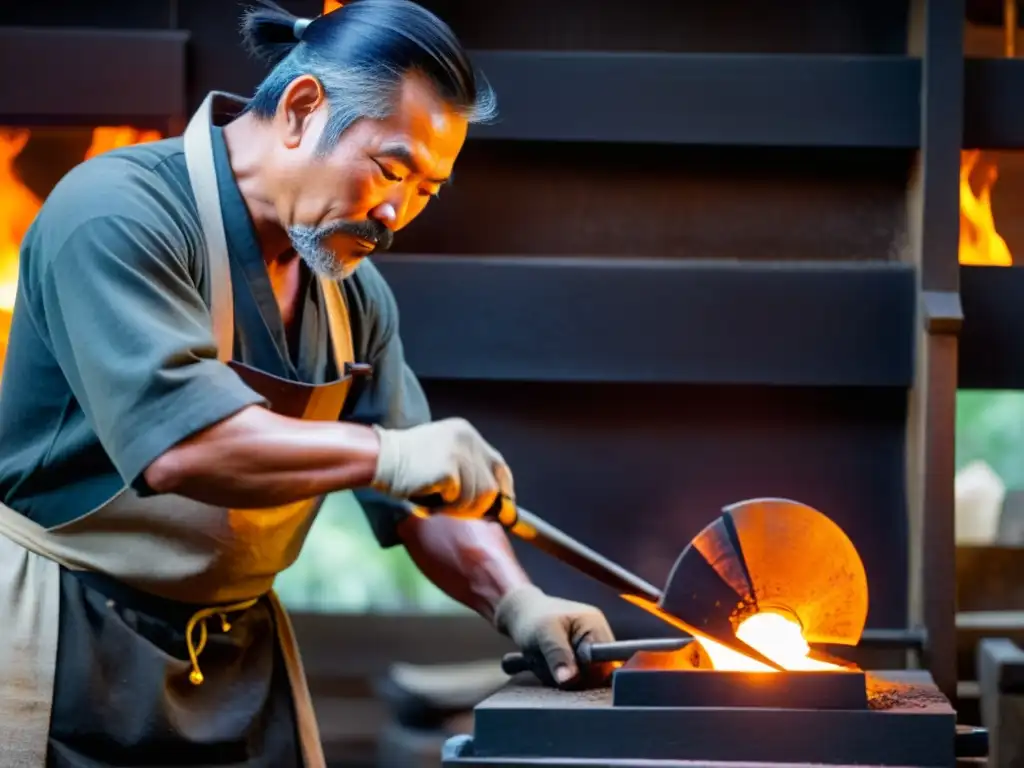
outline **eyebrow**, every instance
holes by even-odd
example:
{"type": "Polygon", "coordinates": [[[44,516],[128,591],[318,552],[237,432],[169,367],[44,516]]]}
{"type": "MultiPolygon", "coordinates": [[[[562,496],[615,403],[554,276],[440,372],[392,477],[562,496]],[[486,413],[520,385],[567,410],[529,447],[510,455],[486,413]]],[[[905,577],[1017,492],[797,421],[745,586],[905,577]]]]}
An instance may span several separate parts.
{"type": "MultiPolygon", "coordinates": [[[[413,174],[422,175],[422,169],[411,151],[406,146],[396,145],[397,146],[386,147],[378,153],[378,157],[394,159],[404,164],[413,174]]],[[[451,176],[446,178],[434,179],[427,179],[427,181],[434,184],[443,185],[451,184],[451,176]]]]}

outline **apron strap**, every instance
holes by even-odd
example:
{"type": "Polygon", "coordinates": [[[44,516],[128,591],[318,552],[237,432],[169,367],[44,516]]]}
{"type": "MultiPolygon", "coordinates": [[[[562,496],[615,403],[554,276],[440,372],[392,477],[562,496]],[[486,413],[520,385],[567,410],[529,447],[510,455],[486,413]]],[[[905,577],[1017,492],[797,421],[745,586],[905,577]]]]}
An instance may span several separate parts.
{"type": "MultiPolygon", "coordinates": [[[[210,291],[210,311],[219,360],[226,363],[232,359],[234,347],[234,311],[227,241],[221,210],[219,190],[216,176],[211,128],[213,122],[216,103],[221,100],[237,106],[244,106],[245,100],[229,94],[214,91],[208,94],[186,128],[184,139],[187,168],[197,205],[207,251],[210,291]]],[[[337,281],[322,277],[320,281],[325,300],[334,355],[339,377],[344,377],[347,363],[355,362],[354,348],[347,304],[337,281]]]]}
{"type": "Polygon", "coordinates": [[[211,133],[214,99],[234,99],[229,95],[211,91],[190,121],[184,134],[185,155],[189,177],[196,201],[206,246],[210,291],[210,309],[218,359],[223,363],[232,360],[234,345],[234,311],[227,242],[221,210],[220,197],[217,182],[211,133]]]}
{"type": "Polygon", "coordinates": [[[321,277],[320,282],[325,302],[328,319],[329,330],[339,378],[344,378],[346,374],[346,364],[355,362],[354,347],[348,309],[344,294],[337,280],[321,277]]]}
{"type": "MultiPolygon", "coordinates": [[[[188,171],[198,207],[208,256],[212,324],[220,361],[229,362],[233,356],[234,312],[227,242],[215,169],[211,131],[215,104],[219,100],[238,106],[245,104],[245,100],[224,93],[210,92],[186,129],[184,140],[188,171]]],[[[297,645],[285,611],[272,591],[270,597],[275,614],[278,639],[291,685],[298,732],[306,768],[324,768],[325,763],[316,720],[302,668],[297,645]]],[[[324,287],[335,352],[351,358],[352,340],[344,298],[337,283],[331,281],[334,290],[324,287]]],[[[343,374],[345,358],[337,361],[343,374]]]]}

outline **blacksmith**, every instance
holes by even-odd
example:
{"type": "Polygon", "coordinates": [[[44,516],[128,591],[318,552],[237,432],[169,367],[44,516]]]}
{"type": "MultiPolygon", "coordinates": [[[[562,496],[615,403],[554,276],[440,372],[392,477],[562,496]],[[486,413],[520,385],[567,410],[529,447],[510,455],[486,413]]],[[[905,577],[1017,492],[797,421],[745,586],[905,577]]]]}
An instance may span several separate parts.
{"type": "Polygon", "coordinates": [[[611,630],[597,609],[547,596],[528,582],[499,526],[477,519],[500,493],[513,497],[512,475],[498,451],[464,420],[432,421],[423,392],[404,359],[394,298],[368,256],[391,245],[394,234],[414,220],[449,181],[470,123],[492,116],[495,100],[447,25],[409,0],[357,0],[309,22],[267,4],[246,15],[243,32],[250,47],[275,65],[250,101],[211,93],[181,137],[109,152],[74,168],[52,191],[22,245],[18,293],[0,400],[0,632],[0,766],[324,766],[303,672],[287,620],[271,589],[276,575],[296,560],[324,494],[354,488],[383,546],[403,543],[428,577],[529,651],[543,654],[558,680],[576,675],[571,645],[585,635],[606,642],[611,630]],[[409,499],[440,492],[450,505],[426,520],[409,516],[409,499]]]}

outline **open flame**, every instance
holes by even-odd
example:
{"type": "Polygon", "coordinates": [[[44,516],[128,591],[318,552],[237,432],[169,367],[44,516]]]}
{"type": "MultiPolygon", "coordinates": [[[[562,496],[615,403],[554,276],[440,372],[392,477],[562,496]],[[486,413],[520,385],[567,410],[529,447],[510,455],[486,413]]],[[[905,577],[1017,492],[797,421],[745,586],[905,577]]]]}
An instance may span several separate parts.
{"type": "Polygon", "coordinates": [[[993,188],[998,178],[998,167],[993,163],[986,164],[983,168],[979,168],[980,150],[967,150],[962,153],[960,176],[960,214],[959,263],[964,265],[983,266],[1012,266],[1013,261],[1011,252],[1004,239],[998,232],[994,220],[991,197],[993,188]],[[976,169],[983,170],[983,177],[977,195],[971,187],[971,175],[976,169]]]}
{"type": "MultiPolygon", "coordinates": [[[[32,133],[28,129],[0,127],[0,327],[3,336],[0,340],[0,371],[2,371],[2,356],[6,348],[6,336],[9,325],[9,319],[14,307],[17,288],[20,244],[43,202],[23,183],[15,168],[15,162],[28,143],[32,133]]],[[[162,138],[159,131],[141,130],[126,126],[112,127],[96,127],[92,132],[92,141],[83,159],[89,159],[112,149],[162,138]]]]}

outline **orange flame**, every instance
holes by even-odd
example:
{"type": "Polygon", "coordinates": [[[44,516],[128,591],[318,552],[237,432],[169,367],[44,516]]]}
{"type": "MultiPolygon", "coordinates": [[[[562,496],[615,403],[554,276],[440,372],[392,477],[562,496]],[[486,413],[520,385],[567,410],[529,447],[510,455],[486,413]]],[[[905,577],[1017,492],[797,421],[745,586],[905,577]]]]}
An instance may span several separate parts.
{"type": "Polygon", "coordinates": [[[326,14],[341,7],[343,3],[336,0],[325,0],[323,10],[323,14],[326,14]]]}
{"type": "Polygon", "coordinates": [[[976,196],[970,184],[971,175],[978,165],[981,150],[967,150],[962,153],[960,177],[960,218],[959,263],[964,265],[985,266],[1012,266],[1013,261],[1011,252],[1004,239],[998,232],[994,221],[991,196],[993,187],[998,178],[998,169],[993,163],[985,166],[985,176],[976,196]]]}
{"type": "MultiPolygon", "coordinates": [[[[0,338],[0,357],[6,349],[6,335],[10,314],[13,310],[17,288],[20,244],[43,202],[25,185],[15,169],[15,162],[31,138],[29,129],[0,128],[0,321],[3,338],[0,338]]],[[[96,127],[92,133],[92,141],[84,160],[112,149],[163,138],[158,131],[136,129],[129,127],[96,127]]]]}
{"type": "Polygon", "coordinates": [[[9,313],[13,310],[18,278],[19,249],[21,241],[32,222],[41,204],[40,200],[23,183],[15,171],[14,162],[28,143],[30,132],[26,129],[0,129],[0,310],[9,313]]]}
{"type": "Polygon", "coordinates": [[[163,135],[157,130],[141,130],[127,126],[118,126],[116,127],[96,127],[93,131],[91,144],[85,155],[86,160],[111,150],[127,146],[160,140],[163,135]]]}

